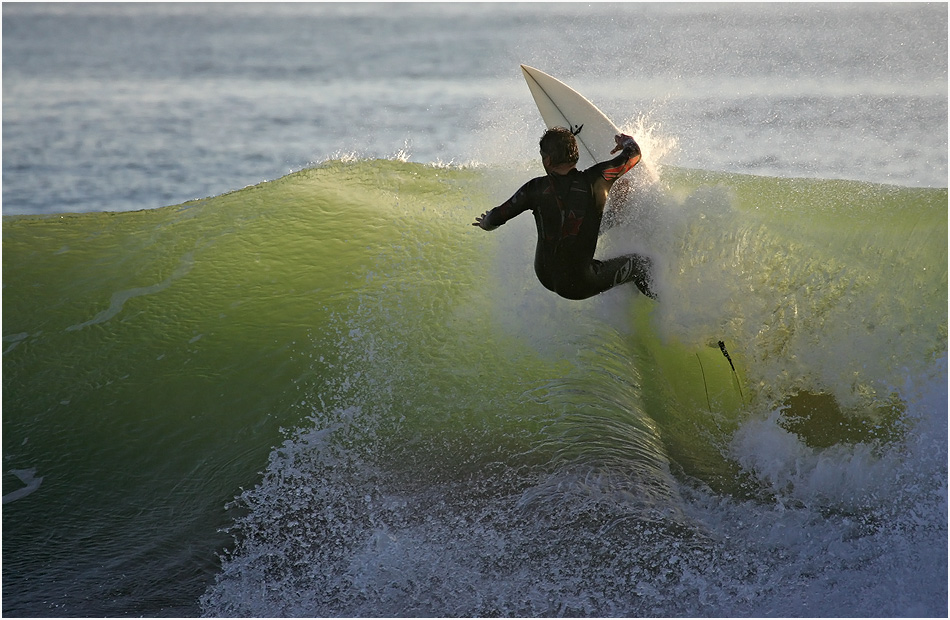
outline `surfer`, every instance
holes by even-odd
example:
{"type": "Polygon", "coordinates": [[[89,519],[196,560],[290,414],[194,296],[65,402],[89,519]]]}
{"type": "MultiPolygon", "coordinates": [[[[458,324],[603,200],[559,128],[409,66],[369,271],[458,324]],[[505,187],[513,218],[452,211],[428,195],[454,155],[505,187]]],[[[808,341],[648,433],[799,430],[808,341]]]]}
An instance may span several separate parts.
{"type": "Polygon", "coordinates": [[[630,254],[603,261],[593,259],[608,192],[615,181],[638,163],[641,158],[640,148],[632,137],[624,134],[615,136],[616,146],[610,153],[621,153],[609,161],[596,164],[582,172],[575,169],[579,155],[575,135],[568,129],[556,127],[545,132],[540,141],[540,152],[546,176],[534,178],[524,185],[505,203],[477,217],[473,225],[491,231],[529,209],[535,216],[538,236],[534,265],[536,274],[543,286],[565,298],[573,300],[586,299],[621,284],[633,282],[644,295],[657,299],[650,287],[652,261],[646,256],[630,254]]]}

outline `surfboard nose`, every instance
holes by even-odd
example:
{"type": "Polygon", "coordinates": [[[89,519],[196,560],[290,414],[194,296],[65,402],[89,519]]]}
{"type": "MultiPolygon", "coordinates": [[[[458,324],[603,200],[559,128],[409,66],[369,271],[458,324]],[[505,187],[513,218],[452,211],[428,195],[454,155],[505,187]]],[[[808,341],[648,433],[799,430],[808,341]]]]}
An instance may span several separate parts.
{"type": "Polygon", "coordinates": [[[576,134],[580,153],[579,166],[585,168],[595,163],[609,159],[616,143],[614,137],[620,132],[612,122],[595,106],[580,94],[559,80],[548,74],[521,63],[521,68],[528,87],[547,128],[559,126],[570,129],[576,134]],[[582,127],[585,133],[579,134],[582,127]]]}

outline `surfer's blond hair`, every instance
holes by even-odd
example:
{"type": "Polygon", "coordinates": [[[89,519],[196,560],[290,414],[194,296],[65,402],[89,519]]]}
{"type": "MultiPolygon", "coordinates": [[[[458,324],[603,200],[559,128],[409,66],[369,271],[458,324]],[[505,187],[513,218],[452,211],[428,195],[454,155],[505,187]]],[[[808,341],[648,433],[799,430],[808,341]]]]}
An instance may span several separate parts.
{"type": "Polygon", "coordinates": [[[546,131],[539,141],[540,152],[550,158],[550,165],[557,166],[565,163],[576,164],[579,158],[579,154],[577,144],[575,137],[571,131],[562,127],[555,127],[546,131]]]}

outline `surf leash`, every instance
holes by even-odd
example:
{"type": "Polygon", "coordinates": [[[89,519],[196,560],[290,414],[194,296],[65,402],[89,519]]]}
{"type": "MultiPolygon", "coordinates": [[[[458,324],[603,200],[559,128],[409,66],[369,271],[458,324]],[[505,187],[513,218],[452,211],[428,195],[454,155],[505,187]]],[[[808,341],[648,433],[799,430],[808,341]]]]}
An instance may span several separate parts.
{"type": "Polygon", "coordinates": [[[707,403],[710,413],[712,413],[711,403],[709,397],[708,390],[708,386],[706,380],[704,369],[701,359],[698,353],[696,353],[697,360],[699,363],[703,379],[704,387],[706,395],[707,403]]]}

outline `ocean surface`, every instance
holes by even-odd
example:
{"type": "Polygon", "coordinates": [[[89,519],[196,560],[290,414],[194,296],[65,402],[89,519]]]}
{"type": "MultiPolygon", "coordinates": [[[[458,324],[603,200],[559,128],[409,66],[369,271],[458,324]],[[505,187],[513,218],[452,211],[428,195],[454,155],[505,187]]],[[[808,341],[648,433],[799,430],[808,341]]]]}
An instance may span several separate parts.
{"type": "Polygon", "coordinates": [[[946,4],[2,4],[3,30],[3,466],[2,611],[4,616],[805,616],[946,617],[948,612],[947,465],[948,8],[946,4]],[[518,67],[524,62],[575,86],[642,144],[645,160],[628,175],[630,192],[614,196],[598,256],[638,250],[655,258],[657,303],[626,286],[578,303],[545,292],[532,273],[534,223],[526,215],[489,234],[469,224],[542,170],[536,152],[543,127],[518,67]]]}

